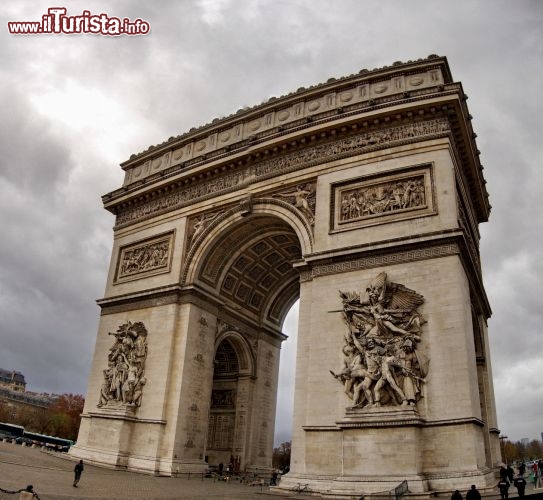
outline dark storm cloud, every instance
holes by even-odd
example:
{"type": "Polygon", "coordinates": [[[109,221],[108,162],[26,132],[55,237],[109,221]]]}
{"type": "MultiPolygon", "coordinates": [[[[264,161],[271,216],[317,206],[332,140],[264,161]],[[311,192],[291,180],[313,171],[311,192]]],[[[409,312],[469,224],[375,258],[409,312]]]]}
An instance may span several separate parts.
{"type": "MultiPolygon", "coordinates": [[[[423,1],[297,1],[217,0],[148,2],[126,0],[112,3],[92,0],[68,2],[69,14],[87,10],[149,21],[152,30],[148,36],[115,38],[89,35],[18,37],[0,33],[0,103],[1,107],[0,208],[2,239],[0,246],[0,314],[2,318],[0,368],[22,370],[33,390],[84,392],[94,344],[99,312],[93,300],[103,293],[111,246],[113,217],[101,208],[100,196],[123,183],[119,163],[134,153],[237,110],[327,79],[434,54],[447,55],[455,80],[464,83],[493,207],[490,222],[481,226],[484,278],[493,312],[489,327],[499,426],[510,438],[536,437],[540,431],[542,384],[530,384],[543,370],[540,329],[543,321],[539,289],[543,274],[541,200],[543,145],[539,135],[542,106],[540,83],[543,79],[543,6],[542,2],[474,1],[455,4],[423,1]]],[[[278,418],[278,442],[288,439],[294,361],[280,368],[283,375],[278,418]]],[[[38,20],[51,4],[42,1],[0,6],[1,26],[9,20],[38,20]]],[[[290,358],[294,341],[286,341],[283,354],[290,358]]]]}
{"type": "Polygon", "coordinates": [[[92,299],[102,291],[110,244],[96,232],[101,220],[97,208],[98,196],[92,195],[93,203],[85,205],[85,193],[81,192],[76,203],[70,203],[65,191],[74,165],[68,146],[49,134],[54,125],[49,119],[37,117],[17,93],[7,91],[2,97],[2,109],[7,111],[1,126],[3,153],[0,159],[0,212],[2,216],[2,243],[0,247],[0,315],[3,319],[0,331],[2,341],[1,366],[22,371],[26,376],[31,389],[46,391],[80,391],[85,387],[87,369],[81,370],[81,361],[88,367],[92,344],[89,340],[97,322],[97,311],[92,299]]]}

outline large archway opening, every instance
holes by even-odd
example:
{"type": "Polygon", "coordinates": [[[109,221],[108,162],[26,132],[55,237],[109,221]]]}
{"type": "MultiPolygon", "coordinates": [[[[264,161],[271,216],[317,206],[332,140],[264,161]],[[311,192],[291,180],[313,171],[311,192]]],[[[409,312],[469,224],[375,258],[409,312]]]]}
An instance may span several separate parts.
{"type": "Polygon", "coordinates": [[[195,281],[200,287],[216,296],[224,305],[225,309],[239,312],[244,318],[261,326],[268,326],[279,331],[289,309],[299,296],[299,273],[292,265],[302,258],[302,248],[298,234],[287,222],[275,216],[258,213],[247,217],[239,218],[233,223],[209,235],[202,257],[198,259],[195,281]]]}
{"type": "Polygon", "coordinates": [[[271,466],[272,451],[277,428],[280,436],[290,439],[292,423],[292,405],[295,361],[292,357],[296,341],[288,341],[290,358],[283,367],[288,373],[286,380],[282,375],[281,408],[276,425],[279,366],[284,340],[297,329],[291,324],[298,314],[289,315],[289,332],[284,332],[284,322],[290,310],[297,313],[297,307],[292,307],[300,296],[300,275],[294,263],[301,260],[303,252],[299,235],[289,223],[280,217],[266,213],[254,213],[249,216],[234,218],[215,230],[211,228],[208,236],[201,244],[205,248],[195,260],[199,263],[195,271],[193,284],[220,303],[217,313],[217,334],[213,361],[214,367],[210,401],[206,453],[210,465],[229,467],[235,470],[253,466],[262,467],[271,466]]]}
{"type": "Polygon", "coordinates": [[[237,442],[241,431],[236,432],[236,422],[241,427],[240,417],[236,418],[237,396],[242,388],[242,376],[244,371],[246,376],[250,376],[250,370],[243,366],[243,360],[240,360],[235,343],[232,339],[227,337],[220,341],[215,354],[212,392],[209,418],[207,442],[206,446],[208,463],[217,464],[231,464],[234,470],[239,469],[239,460],[234,451],[242,444],[237,442]]]}
{"type": "Polygon", "coordinates": [[[283,325],[283,331],[288,338],[282,343],[278,383],[277,403],[274,438],[274,448],[278,447],[283,443],[291,441],[292,435],[294,392],[295,372],[297,347],[299,312],[299,299],[291,307],[286,316],[283,325]]]}

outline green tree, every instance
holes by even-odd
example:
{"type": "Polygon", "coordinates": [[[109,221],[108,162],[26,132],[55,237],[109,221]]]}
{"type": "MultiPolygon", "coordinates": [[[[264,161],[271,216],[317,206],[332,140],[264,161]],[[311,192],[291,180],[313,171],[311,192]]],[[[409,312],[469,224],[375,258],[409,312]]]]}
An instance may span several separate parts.
{"type": "Polygon", "coordinates": [[[83,395],[73,394],[62,394],[57,397],[53,405],[50,406],[48,412],[51,418],[50,427],[53,435],[76,441],[81,419],[81,415],[85,401],[83,395]]]}
{"type": "Polygon", "coordinates": [[[47,408],[34,413],[31,419],[18,420],[20,425],[24,425],[27,430],[42,434],[46,434],[76,441],[84,404],[84,396],[75,394],[62,394],[57,396],[52,404],[47,408]]]}
{"type": "Polygon", "coordinates": [[[541,441],[536,440],[532,440],[526,447],[526,452],[527,458],[531,460],[543,457],[543,447],[541,441]]]}
{"type": "Polygon", "coordinates": [[[282,443],[279,447],[273,449],[273,455],[272,462],[274,467],[279,469],[283,469],[288,466],[290,466],[291,450],[291,441],[282,443]]]}

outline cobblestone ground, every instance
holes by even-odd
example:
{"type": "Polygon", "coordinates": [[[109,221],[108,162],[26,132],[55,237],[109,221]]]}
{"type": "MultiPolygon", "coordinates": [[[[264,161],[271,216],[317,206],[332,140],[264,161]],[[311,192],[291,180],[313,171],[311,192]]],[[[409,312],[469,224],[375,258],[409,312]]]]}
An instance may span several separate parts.
{"type": "MultiPolygon", "coordinates": [[[[46,453],[38,449],[8,443],[0,442],[0,489],[14,491],[31,484],[41,500],[72,499],[96,500],[100,499],[117,500],[137,499],[154,500],[193,499],[249,500],[253,499],[266,500],[285,498],[284,496],[270,493],[267,487],[251,486],[232,481],[228,483],[217,481],[211,478],[180,478],[158,477],[121,471],[117,471],[86,465],[78,488],[72,487],[74,462],[68,459],[46,453]]],[[[0,492],[0,500],[18,500],[20,496],[0,492]]]]}

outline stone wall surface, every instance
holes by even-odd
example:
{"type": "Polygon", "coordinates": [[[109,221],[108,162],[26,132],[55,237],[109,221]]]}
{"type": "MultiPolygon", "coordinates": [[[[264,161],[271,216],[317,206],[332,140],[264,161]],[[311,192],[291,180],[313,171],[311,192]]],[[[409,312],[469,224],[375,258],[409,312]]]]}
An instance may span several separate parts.
{"type": "Polygon", "coordinates": [[[104,297],[100,299],[101,317],[80,436],[72,454],[93,462],[168,476],[230,462],[233,469],[269,471],[271,467],[282,323],[291,303],[300,298],[291,471],[280,483],[283,490],[307,483],[312,490],[337,498],[388,491],[407,479],[410,492],[430,496],[433,491],[489,485],[500,456],[486,321],[491,313],[482,282],[478,224],[488,219],[490,208],[463,88],[452,80],[446,59],[435,56],[331,81],[239,112],[139,153],[121,165],[126,172],[124,186],[102,197],[106,208],[116,214],[113,249],[104,297]]]}

